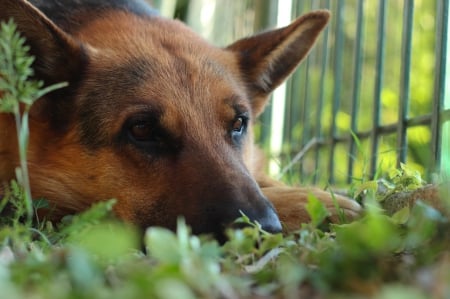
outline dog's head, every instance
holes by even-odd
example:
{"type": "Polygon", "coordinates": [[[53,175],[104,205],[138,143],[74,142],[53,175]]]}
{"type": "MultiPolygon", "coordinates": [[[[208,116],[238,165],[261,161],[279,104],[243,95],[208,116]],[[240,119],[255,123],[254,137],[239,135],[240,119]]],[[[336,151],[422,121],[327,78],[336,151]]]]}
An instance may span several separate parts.
{"type": "MultiPolygon", "coordinates": [[[[237,42],[224,49],[211,46],[181,23],[154,16],[139,16],[125,11],[107,10],[70,30],[57,25],[28,3],[16,0],[3,0],[0,5],[0,20],[6,20],[12,17],[25,37],[36,59],[34,66],[37,78],[48,84],[66,80],[68,87],[45,96],[32,106],[30,117],[29,165],[33,196],[46,197],[56,208],[53,213],[57,215],[79,211],[88,208],[93,202],[117,197],[115,211],[118,216],[141,226],[158,225],[174,228],[178,215],[184,216],[195,232],[219,232],[243,212],[270,231],[279,231],[281,227],[273,207],[264,196],[254,178],[252,125],[265,106],[269,95],[293,70],[305,56],[328,21],[329,15],[326,11],[313,12],[298,19],[288,27],[263,33],[237,42]]],[[[7,170],[1,169],[4,177],[7,170]]]]}

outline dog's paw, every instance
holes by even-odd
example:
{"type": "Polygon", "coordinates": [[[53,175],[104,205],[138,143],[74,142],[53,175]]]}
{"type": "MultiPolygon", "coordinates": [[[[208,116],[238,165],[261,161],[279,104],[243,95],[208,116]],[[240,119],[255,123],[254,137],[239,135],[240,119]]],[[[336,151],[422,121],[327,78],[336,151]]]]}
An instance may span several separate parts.
{"type": "Polygon", "coordinates": [[[329,212],[328,221],[335,223],[339,223],[342,219],[349,221],[356,219],[362,213],[362,208],[357,202],[339,194],[334,194],[315,188],[308,188],[278,187],[270,187],[262,188],[263,192],[269,199],[273,203],[286,232],[295,230],[299,228],[301,223],[309,222],[311,219],[306,210],[306,205],[308,202],[308,195],[312,194],[321,201],[329,212]]]}

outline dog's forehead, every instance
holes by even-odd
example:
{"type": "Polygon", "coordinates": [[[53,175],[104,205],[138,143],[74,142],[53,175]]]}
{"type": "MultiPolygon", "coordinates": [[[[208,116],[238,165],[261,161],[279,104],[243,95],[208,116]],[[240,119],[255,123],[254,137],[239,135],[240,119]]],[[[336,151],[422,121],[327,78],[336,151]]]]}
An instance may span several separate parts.
{"type": "Polygon", "coordinates": [[[91,131],[100,124],[104,127],[117,127],[111,131],[117,130],[127,117],[142,110],[157,109],[166,127],[173,127],[191,125],[200,126],[209,120],[210,125],[216,123],[218,128],[224,126],[218,122],[235,118],[236,107],[245,110],[251,110],[238,69],[236,59],[232,53],[215,47],[209,44],[181,23],[156,17],[146,19],[119,13],[114,22],[107,20],[93,21],[89,27],[81,31],[79,36],[82,41],[91,46],[91,63],[88,73],[89,80],[83,86],[84,99],[81,103],[81,114],[89,124],[85,126],[88,136],[96,136],[91,131]],[[103,34],[113,28],[117,28],[113,34],[103,34]]]}
{"type": "Polygon", "coordinates": [[[222,61],[223,65],[231,66],[235,58],[231,53],[218,48],[211,45],[188,27],[179,21],[167,19],[157,16],[147,16],[143,17],[120,11],[111,11],[106,16],[97,18],[86,23],[85,26],[81,26],[78,31],[73,33],[82,42],[91,46],[107,59],[110,59],[106,54],[115,59],[119,62],[145,56],[150,57],[156,57],[160,61],[176,57],[187,56],[194,58],[198,56],[208,56],[216,61],[222,61]]]}
{"type": "Polygon", "coordinates": [[[165,86],[166,92],[190,89],[190,92],[198,92],[203,90],[199,86],[208,87],[216,87],[223,90],[228,84],[228,89],[242,89],[237,59],[232,52],[212,46],[186,26],[180,22],[153,16],[144,18],[122,12],[115,12],[115,16],[92,21],[78,33],[78,37],[92,47],[92,72],[102,72],[110,75],[114,74],[116,82],[122,76],[121,80],[128,82],[135,80],[134,85],[146,83],[150,91],[160,91],[165,86]]]}
{"type": "Polygon", "coordinates": [[[242,82],[237,59],[232,52],[211,45],[185,25],[180,22],[154,16],[148,17],[140,17],[122,12],[115,12],[114,17],[100,18],[96,21],[91,21],[88,26],[80,31],[79,38],[84,42],[92,46],[92,72],[99,73],[96,77],[111,78],[120,85],[119,91],[139,88],[149,98],[162,95],[168,99],[173,98],[186,98],[192,101],[199,100],[210,95],[219,95],[223,98],[233,97],[236,92],[244,98],[245,87],[242,82]]]}

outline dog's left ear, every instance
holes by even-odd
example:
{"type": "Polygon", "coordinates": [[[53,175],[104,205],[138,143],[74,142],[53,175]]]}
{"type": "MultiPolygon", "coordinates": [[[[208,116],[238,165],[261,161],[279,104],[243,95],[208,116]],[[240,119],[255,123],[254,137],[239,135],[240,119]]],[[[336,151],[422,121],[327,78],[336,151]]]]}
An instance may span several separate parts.
{"type": "MultiPolygon", "coordinates": [[[[35,57],[33,65],[34,75],[35,79],[42,80],[47,85],[66,81],[70,85],[75,86],[83,71],[88,62],[88,57],[82,45],[70,35],[66,33],[55,24],[29,2],[24,0],[0,0],[0,21],[7,21],[11,19],[16,23],[18,31],[26,38],[26,43],[30,50],[30,54],[35,57]]],[[[30,117],[44,121],[51,119],[56,123],[55,127],[62,127],[62,123],[66,123],[73,108],[71,103],[64,98],[61,94],[67,92],[67,87],[52,93],[45,99],[41,99],[34,104],[30,112],[30,117]]]]}
{"type": "Polygon", "coordinates": [[[319,10],[302,16],[286,27],[279,29],[262,33],[251,37],[240,40],[227,47],[227,49],[236,52],[238,57],[239,67],[248,86],[254,114],[259,115],[262,111],[268,99],[268,95],[279,85],[283,82],[286,78],[296,67],[308,53],[314,44],[318,36],[328,22],[330,15],[328,11],[324,10],[319,10]]]}

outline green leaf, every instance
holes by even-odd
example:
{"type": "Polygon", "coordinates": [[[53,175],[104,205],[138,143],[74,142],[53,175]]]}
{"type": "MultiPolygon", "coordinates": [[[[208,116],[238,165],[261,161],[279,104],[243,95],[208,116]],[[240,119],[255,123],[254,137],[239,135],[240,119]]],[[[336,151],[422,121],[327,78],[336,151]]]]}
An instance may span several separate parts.
{"type": "Polygon", "coordinates": [[[174,278],[167,278],[165,279],[161,279],[156,286],[156,292],[160,298],[173,298],[188,299],[192,299],[199,298],[193,292],[186,284],[181,281],[174,278]]]}
{"type": "Polygon", "coordinates": [[[165,228],[155,227],[150,227],[145,234],[145,244],[149,254],[157,260],[162,263],[173,264],[178,264],[181,260],[181,256],[178,241],[176,235],[171,231],[165,228]]]}
{"type": "Polygon", "coordinates": [[[78,291],[86,291],[94,287],[99,281],[99,275],[98,270],[91,258],[91,256],[82,250],[74,248],[69,251],[67,261],[67,268],[72,282],[78,291]]]}
{"type": "Polygon", "coordinates": [[[103,222],[92,226],[84,230],[83,233],[71,238],[70,242],[77,246],[79,246],[95,256],[99,257],[106,262],[113,262],[124,258],[128,254],[139,249],[138,235],[134,228],[123,223],[115,222],[103,222]]]}
{"type": "Polygon", "coordinates": [[[329,215],[329,213],[324,204],[313,195],[309,193],[308,198],[308,202],[306,205],[306,209],[308,213],[311,218],[311,222],[314,227],[316,227],[320,225],[329,215]]]}
{"type": "Polygon", "coordinates": [[[408,221],[410,214],[410,207],[408,206],[406,206],[404,207],[392,215],[391,218],[396,224],[404,224],[408,221]]]}
{"type": "Polygon", "coordinates": [[[376,192],[378,187],[378,185],[377,181],[373,180],[364,182],[360,185],[359,185],[355,192],[355,195],[353,196],[357,197],[363,193],[363,192],[368,191],[376,192]]]}
{"type": "Polygon", "coordinates": [[[82,234],[85,230],[89,228],[93,225],[97,224],[111,216],[113,207],[116,202],[115,198],[110,200],[99,202],[93,205],[87,210],[83,212],[73,216],[67,216],[63,218],[63,224],[60,231],[60,236],[66,238],[77,238],[77,235],[82,234]]]}
{"type": "Polygon", "coordinates": [[[396,250],[400,245],[400,240],[401,240],[398,228],[388,216],[381,214],[381,211],[375,206],[368,209],[366,215],[362,218],[349,224],[331,226],[336,235],[336,239],[341,246],[343,247],[344,251],[353,256],[364,256],[372,254],[385,254],[396,250]]]}
{"type": "Polygon", "coordinates": [[[34,199],[32,203],[33,203],[33,208],[36,210],[44,208],[49,208],[50,206],[49,201],[43,198],[38,198],[40,199],[34,199]]]}

